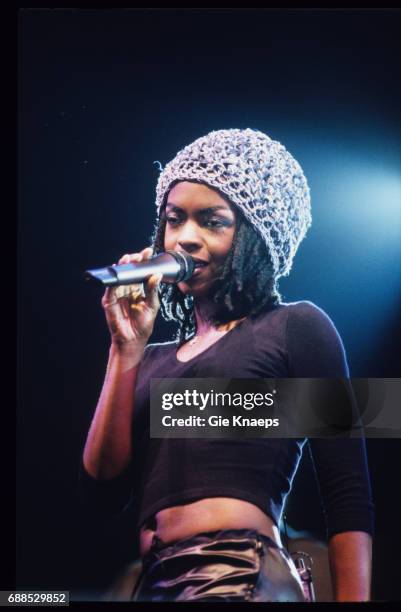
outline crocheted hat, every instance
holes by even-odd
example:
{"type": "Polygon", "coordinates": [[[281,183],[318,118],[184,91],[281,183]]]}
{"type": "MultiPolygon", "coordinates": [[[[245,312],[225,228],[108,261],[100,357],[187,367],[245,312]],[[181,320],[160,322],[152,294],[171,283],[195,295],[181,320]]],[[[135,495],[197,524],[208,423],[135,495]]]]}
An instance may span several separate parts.
{"type": "Polygon", "coordinates": [[[210,132],[179,151],[174,159],[168,163],[160,173],[156,189],[156,203],[158,215],[166,195],[175,182],[181,180],[193,180],[217,189],[242,211],[247,219],[263,238],[271,255],[276,277],[288,275],[292,265],[292,261],[299,245],[311,224],[310,195],[309,188],[301,167],[281,143],[273,140],[263,133],[252,129],[231,129],[210,132]]]}

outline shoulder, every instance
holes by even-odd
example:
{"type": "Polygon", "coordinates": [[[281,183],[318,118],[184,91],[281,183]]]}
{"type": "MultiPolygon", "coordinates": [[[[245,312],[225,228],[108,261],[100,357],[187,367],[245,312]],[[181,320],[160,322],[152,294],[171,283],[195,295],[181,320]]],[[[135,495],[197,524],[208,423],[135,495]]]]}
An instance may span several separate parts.
{"type": "Polygon", "coordinates": [[[320,308],[313,303],[307,300],[287,303],[281,302],[268,311],[258,316],[255,320],[256,324],[265,325],[272,323],[276,328],[281,330],[285,333],[291,332],[290,334],[315,331],[320,333],[325,329],[337,332],[333,322],[327,314],[320,308]]]}
{"type": "Polygon", "coordinates": [[[286,307],[288,325],[302,327],[308,326],[311,328],[328,328],[336,330],[335,326],[332,320],[326,312],[315,304],[313,302],[305,300],[306,301],[301,301],[284,304],[286,307]]]}
{"type": "Polygon", "coordinates": [[[153,343],[147,344],[145,348],[143,358],[142,360],[143,362],[149,359],[153,360],[159,357],[164,357],[170,352],[176,349],[177,346],[175,341],[167,341],[169,342],[153,343]]]}
{"type": "Polygon", "coordinates": [[[146,345],[141,361],[140,374],[141,379],[148,377],[157,377],[160,370],[165,367],[166,360],[170,360],[171,356],[174,352],[176,345],[174,341],[169,342],[157,343],[150,343],[146,345]]]}
{"type": "Polygon", "coordinates": [[[172,347],[176,346],[176,342],[173,340],[170,341],[157,343],[153,343],[147,344],[145,349],[146,351],[163,350],[167,350],[172,347]]]}
{"type": "Polygon", "coordinates": [[[338,330],[329,315],[319,307],[310,301],[301,301],[287,304],[286,344],[291,364],[294,371],[294,376],[305,377],[348,377],[349,375],[344,346],[338,330]]]}
{"type": "Polygon", "coordinates": [[[293,336],[297,334],[305,340],[313,338],[315,340],[318,338],[322,340],[327,339],[341,339],[334,323],[330,317],[326,312],[311,301],[300,301],[287,304],[287,333],[293,336]]]}
{"type": "Polygon", "coordinates": [[[146,345],[145,350],[145,355],[154,355],[159,352],[164,353],[176,347],[177,345],[175,341],[167,341],[169,342],[151,343],[146,345]]]}

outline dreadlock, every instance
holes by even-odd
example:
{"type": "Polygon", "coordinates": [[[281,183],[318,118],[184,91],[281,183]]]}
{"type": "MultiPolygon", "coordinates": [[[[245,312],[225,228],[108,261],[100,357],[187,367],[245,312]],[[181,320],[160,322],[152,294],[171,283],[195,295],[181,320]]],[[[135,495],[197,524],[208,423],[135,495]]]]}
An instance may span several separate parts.
{"type": "MultiPolygon", "coordinates": [[[[208,297],[220,306],[210,319],[216,325],[225,323],[246,316],[255,316],[277,304],[280,300],[272,263],[268,249],[260,236],[237,208],[237,223],[232,248],[225,261],[218,276],[209,291],[208,297]]],[[[159,290],[160,307],[163,318],[168,321],[174,320],[179,322],[179,327],[175,340],[180,344],[196,334],[196,323],[193,297],[182,293],[176,284],[161,283],[159,290]]],[[[164,251],[164,238],[166,223],[165,205],[160,210],[159,222],[155,227],[151,240],[155,254],[159,253],[164,251]]]]}

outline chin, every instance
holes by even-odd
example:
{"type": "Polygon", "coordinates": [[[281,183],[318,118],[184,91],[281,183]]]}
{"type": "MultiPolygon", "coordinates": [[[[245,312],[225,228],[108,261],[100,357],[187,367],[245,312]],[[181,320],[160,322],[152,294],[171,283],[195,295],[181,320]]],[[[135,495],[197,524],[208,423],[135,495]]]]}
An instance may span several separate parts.
{"type": "Polygon", "coordinates": [[[210,289],[210,284],[199,284],[195,283],[191,284],[187,284],[187,282],[180,282],[177,286],[181,292],[185,295],[190,295],[194,297],[203,297],[207,295],[210,289]]]}
{"type": "Polygon", "coordinates": [[[209,281],[201,283],[196,282],[181,282],[177,285],[181,292],[185,295],[190,295],[195,298],[206,298],[211,301],[213,300],[213,296],[218,287],[218,281],[213,281],[209,280],[209,281]]]}

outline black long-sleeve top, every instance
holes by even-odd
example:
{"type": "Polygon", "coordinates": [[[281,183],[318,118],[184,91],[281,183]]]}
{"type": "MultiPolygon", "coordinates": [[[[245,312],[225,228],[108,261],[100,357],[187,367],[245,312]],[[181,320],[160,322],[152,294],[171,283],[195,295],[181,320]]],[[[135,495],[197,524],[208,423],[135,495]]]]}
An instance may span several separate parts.
{"type": "Polygon", "coordinates": [[[343,346],[338,333],[329,317],[313,303],[304,301],[290,304],[281,304],[256,317],[249,317],[200,354],[184,363],[177,359],[175,342],[147,345],[140,367],[136,387],[132,428],[133,442],[132,465],[122,474],[110,480],[98,481],[87,474],[82,465],[80,471],[81,491],[87,503],[107,514],[118,513],[128,502],[131,494],[139,503],[139,527],[161,509],[191,502],[208,497],[234,497],[255,504],[279,524],[286,496],[289,492],[304,448],[309,445],[323,501],[328,535],[346,531],[364,531],[373,535],[374,513],[364,440],[360,438],[328,439],[275,439],[270,438],[240,439],[150,439],[149,429],[150,378],[169,378],[349,378],[349,373],[343,346]]]}

